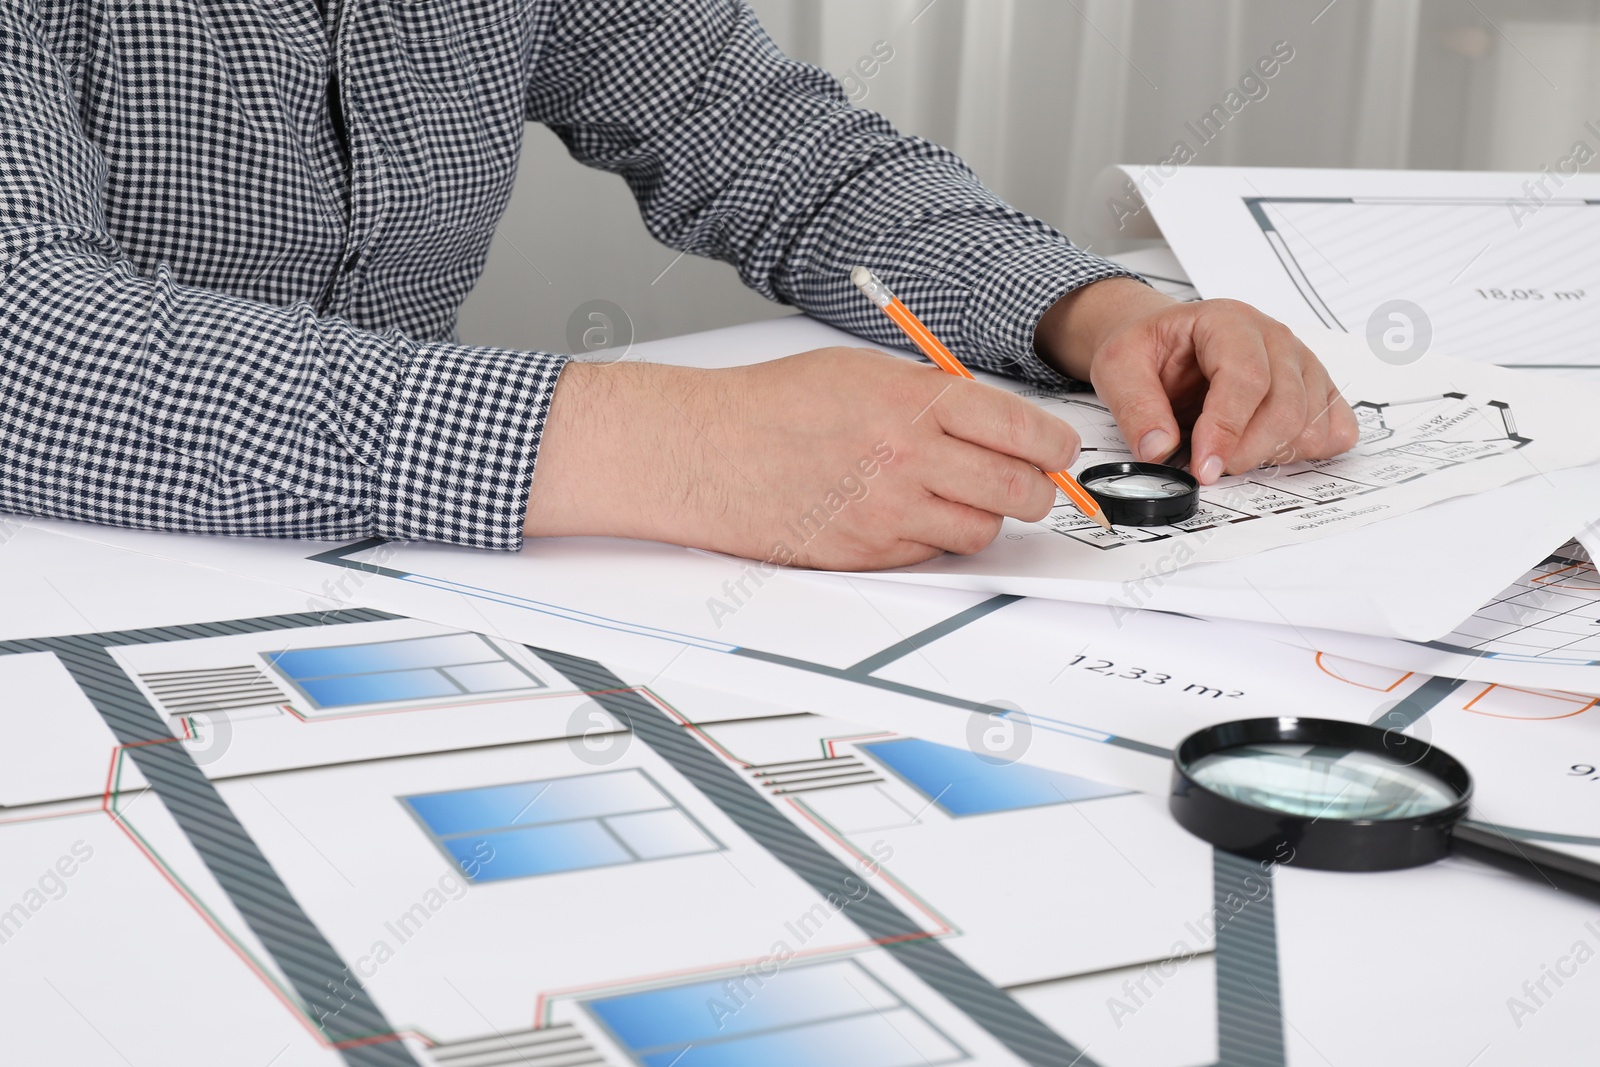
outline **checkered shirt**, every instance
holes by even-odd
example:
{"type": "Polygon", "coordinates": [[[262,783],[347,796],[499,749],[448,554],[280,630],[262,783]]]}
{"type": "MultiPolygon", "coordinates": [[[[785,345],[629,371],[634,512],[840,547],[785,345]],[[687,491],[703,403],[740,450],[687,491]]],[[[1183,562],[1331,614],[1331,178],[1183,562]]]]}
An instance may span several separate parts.
{"type": "Polygon", "coordinates": [[[1069,289],[1126,272],[1075,248],[1059,233],[1003,204],[952,154],[851,105],[837,80],[819,68],[784,58],[744,4],[728,0],[344,0],[325,13],[311,0],[3,0],[0,28],[0,511],[153,529],[275,537],[427,539],[502,550],[518,548],[542,427],[565,356],[452,344],[456,311],[479,274],[515,177],[525,120],[549,124],[579,161],[624,176],[652,234],[673,248],[730,261],[751,288],[887,346],[903,340],[846,278],[850,265],[870,264],[957,352],[980,367],[1060,382],[1031,349],[1038,316],[1069,289]]]}

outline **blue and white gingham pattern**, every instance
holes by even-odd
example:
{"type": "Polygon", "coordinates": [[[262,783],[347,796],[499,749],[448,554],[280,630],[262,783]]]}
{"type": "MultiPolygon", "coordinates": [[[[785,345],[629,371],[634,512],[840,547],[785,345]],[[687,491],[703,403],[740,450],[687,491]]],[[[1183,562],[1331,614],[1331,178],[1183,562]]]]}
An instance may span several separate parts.
{"type": "Polygon", "coordinates": [[[333,538],[371,535],[517,548],[542,425],[565,357],[450,344],[457,309],[479,274],[511,189],[525,120],[547,122],[581,161],[625,176],[654,235],[673,247],[730,261],[752,288],[888,346],[905,342],[847,281],[849,266],[868,263],[962,356],[983,368],[1059,382],[1031,350],[1032,329],[1045,308],[1074,287],[1127,272],[1074,248],[1061,234],[1003,204],[948,150],[896,132],[880,115],[853,107],[830,74],[780,55],[746,6],[733,0],[326,0],[327,14],[315,0],[7,0],[0,10],[0,511],[190,532],[333,538]],[[345,137],[336,129],[327,97],[335,69],[345,137]]]}

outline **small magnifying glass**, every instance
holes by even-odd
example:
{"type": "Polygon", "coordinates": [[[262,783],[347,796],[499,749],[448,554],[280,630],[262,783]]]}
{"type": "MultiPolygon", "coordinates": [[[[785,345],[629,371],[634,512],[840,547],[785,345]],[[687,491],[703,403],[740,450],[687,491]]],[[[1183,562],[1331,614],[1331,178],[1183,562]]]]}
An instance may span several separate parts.
{"type": "Polygon", "coordinates": [[[1473,791],[1472,779],[1462,762],[1421,740],[1366,724],[1296,717],[1278,717],[1227,722],[1202,729],[1186,738],[1175,752],[1169,809],[1180,825],[1214,846],[1245,857],[1334,871],[1383,871],[1424,865],[1450,854],[1462,855],[1600,900],[1600,864],[1525,841],[1514,841],[1492,826],[1465,822],[1473,791]]]}
{"type": "Polygon", "coordinates": [[[1113,525],[1136,526],[1166,525],[1186,520],[1195,514],[1199,505],[1199,485],[1195,478],[1181,469],[1161,464],[1137,462],[1117,462],[1088,467],[1077,476],[1080,484],[1095,500],[1113,525]]]}

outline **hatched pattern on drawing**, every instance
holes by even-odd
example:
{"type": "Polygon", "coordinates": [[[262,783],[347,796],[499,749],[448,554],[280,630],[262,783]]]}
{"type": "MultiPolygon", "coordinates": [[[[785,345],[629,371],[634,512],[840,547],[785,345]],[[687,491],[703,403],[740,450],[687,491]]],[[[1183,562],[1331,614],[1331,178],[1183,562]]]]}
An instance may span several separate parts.
{"type": "Polygon", "coordinates": [[[437,1067],[567,1067],[588,1067],[606,1062],[572,1025],[564,1024],[542,1028],[498,1033],[492,1036],[468,1039],[436,1045],[429,1052],[437,1067]]]}
{"type": "Polygon", "coordinates": [[[174,717],[280,705],[289,702],[289,697],[254,666],[241,665],[232,667],[154,672],[139,675],[140,680],[149,690],[162,710],[174,717]]]}
{"type": "Polygon", "coordinates": [[[758,784],[775,796],[789,795],[854,785],[865,785],[884,781],[875,769],[853,754],[756,765],[746,768],[758,784]]]}

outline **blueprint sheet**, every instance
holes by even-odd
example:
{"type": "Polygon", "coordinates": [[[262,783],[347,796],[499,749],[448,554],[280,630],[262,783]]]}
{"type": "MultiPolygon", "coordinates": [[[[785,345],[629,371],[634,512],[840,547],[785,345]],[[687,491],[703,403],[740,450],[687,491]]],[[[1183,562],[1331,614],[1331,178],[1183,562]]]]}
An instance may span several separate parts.
{"type": "Polygon", "coordinates": [[[1202,296],[1240,298],[1295,326],[1314,324],[1364,337],[1397,324],[1417,332],[1431,347],[1463,358],[1594,378],[1600,367],[1600,176],[1481,172],[1378,171],[1208,167],[1161,168],[1131,165],[1110,169],[1101,181],[1108,233],[1161,234],[1202,296]],[[1409,325],[1388,318],[1396,309],[1408,317],[1409,325]]]}
{"type": "Polygon", "coordinates": [[[6,1063],[539,1065],[1065,1063],[1086,1052],[1069,1034],[1108,1030],[1102,975],[1137,971],[1186,943],[1184,968],[1145,1025],[1100,1042],[1125,1062],[1196,1063],[1217,1056],[1211,851],[1172,826],[1158,801],[1117,786],[874,730],[789,704],[679,682],[668,698],[587,657],[366,609],[306,609],[304,595],[24,529],[2,548],[6,577],[43,576],[33,597],[4,603],[39,610],[39,635],[0,642],[7,743],[0,752],[0,993],[6,1004],[6,1063]],[[78,572],[103,575],[139,570],[174,593],[172,604],[131,599],[106,581],[50,589],[78,572]]]}
{"type": "MultiPolygon", "coordinates": [[[[1509,722],[1460,685],[1288,650],[1248,665],[1206,643],[1212,623],[1145,615],[1120,640],[1100,608],[998,597],[955,608],[962,593],[906,589],[877,602],[880,623],[783,653],[522,602],[468,626],[365,607],[27,527],[11,527],[0,554],[7,633],[0,641],[6,739],[0,755],[0,977],[6,1061],[105,1064],[719,1065],[1095,1064],[1160,1067],[1216,1063],[1567,1063],[1590,1036],[1589,1000],[1576,985],[1523,988],[1600,938],[1587,904],[1458,860],[1393,875],[1339,875],[1261,866],[1214,853],[1171,823],[1159,795],[1170,743],[1205,722],[1280,709],[1409,723],[1411,735],[1458,747],[1484,781],[1482,818],[1527,821],[1510,832],[1586,850],[1579,828],[1595,824],[1593,784],[1547,768],[1551,722],[1509,722]],[[599,655],[636,652],[643,641],[678,649],[648,672],[599,655]]],[[[404,554],[360,569],[372,546],[315,561],[361,597],[406,587],[404,554]]],[[[1582,715],[1553,724],[1570,744],[1582,715]]]]}

